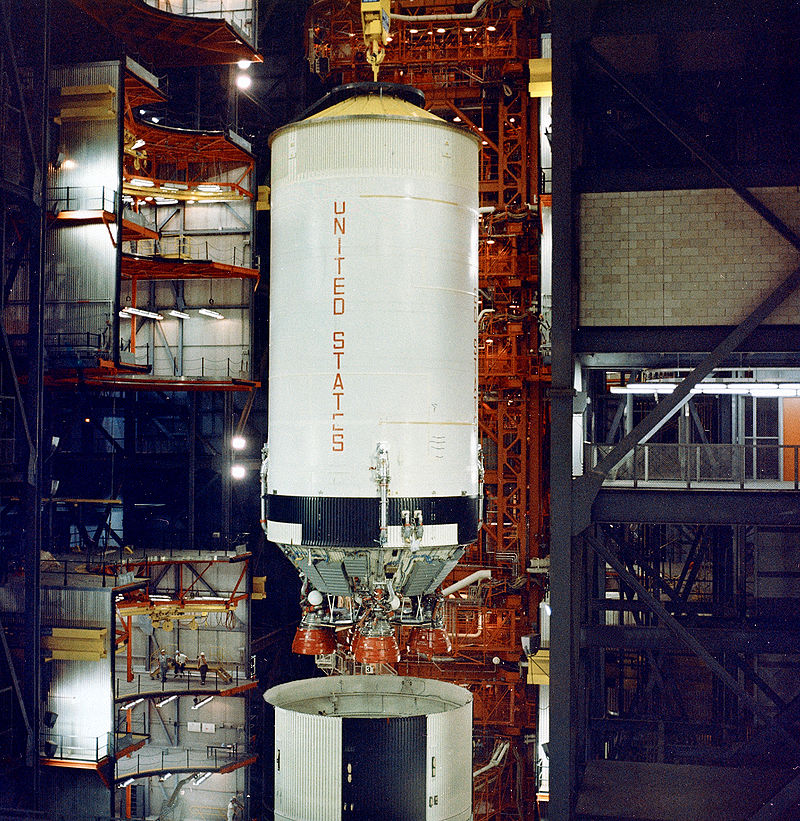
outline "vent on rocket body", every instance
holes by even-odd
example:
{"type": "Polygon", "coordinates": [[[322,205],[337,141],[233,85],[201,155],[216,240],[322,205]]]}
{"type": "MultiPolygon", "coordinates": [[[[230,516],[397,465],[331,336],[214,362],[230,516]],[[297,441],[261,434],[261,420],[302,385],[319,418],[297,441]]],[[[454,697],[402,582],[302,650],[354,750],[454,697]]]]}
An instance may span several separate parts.
{"type": "Polygon", "coordinates": [[[477,427],[477,304],[478,140],[414,104],[419,93],[409,87],[367,83],[336,91],[342,100],[272,135],[269,420],[268,443],[262,475],[265,531],[302,573],[304,615],[294,649],[310,653],[330,652],[335,641],[328,627],[357,624],[352,649],[358,661],[397,661],[393,623],[432,624],[436,619],[436,590],[477,534],[480,516],[481,474],[477,427]]]}

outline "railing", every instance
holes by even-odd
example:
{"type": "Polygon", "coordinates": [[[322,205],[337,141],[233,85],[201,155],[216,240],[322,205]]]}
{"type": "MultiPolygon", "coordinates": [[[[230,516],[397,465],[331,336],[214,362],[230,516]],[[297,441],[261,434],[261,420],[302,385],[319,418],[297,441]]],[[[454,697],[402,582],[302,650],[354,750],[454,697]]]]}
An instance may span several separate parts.
{"type": "Polygon", "coordinates": [[[148,5],[159,10],[181,15],[214,18],[220,18],[233,25],[249,37],[252,33],[254,18],[254,8],[253,3],[246,0],[144,0],[148,5]]]}
{"type": "Polygon", "coordinates": [[[159,256],[167,258],[186,260],[206,260],[241,267],[251,267],[251,255],[249,249],[241,247],[229,246],[221,247],[208,238],[184,235],[164,236],[159,239],[140,239],[134,241],[135,254],[142,256],[159,256]]]}
{"type": "Polygon", "coordinates": [[[99,761],[107,756],[111,747],[109,743],[109,733],[98,736],[85,736],[46,732],[41,736],[42,746],[41,754],[47,758],[64,760],[99,761]]]}
{"type": "Polygon", "coordinates": [[[57,216],[62,212],[83,211],[103,211],[116,214],[116,201],[117,193],[114,188],[102,186],[56,186],[48,189],[48,213],[57,216]]]}
{"type": "MultiPolygon", "coordinates": [[[[219,345],[220,348],[230,349],[238,347],[244,352],[239,360],[228,357],[192,356],[188,349],[184,347],[182,359],[182,373],[178,373],[177,362],[170,362],[168,356],[163,360],[159,357],[157,362],[153,361],[153,349],[149,343],[137,342],[135,351],[131,351],[130,336],[121,340],[121,361],[125,364],[152,367],[152,377],[170,377],[179,376],[214,380],[227,379],[251,379],[250,360],[245,351],[249,351],[249,345],[219,345]]],[[[164,345],[155,345],[155,351],[164,350],[164,345]]]]}
{"type": "MultiPolygon", "coordinates": [[[[133,681],[129,682],[124,678],[117,678],[115,685],[115,698],[157,697],[153,694],[161,693],[166,697],[175,694],[187,695],[187,691],[199,695],[208,690],[208,695],[216,695],[217,691],[234,688],[251,682],[246,670],[240,670],[240,663],[210,661],[205,685],[200,685],[200,672],[194,668],[187,668],[182,676],[175,678],[173,669],[169,669],[166,682],[161,682],[159,674],[154,676],[147,672],[135,673],[133,681]],[[222,674],[218,669],[214,669],[215,665],[223,667],[227,675],[222,674]]],[[[117,708],[120,712],[123,705],[117,704],[117,708]]]]}
{"type": "MultiPolygon", "coordinates": [[[[644,484],[657,482],[678,483],[688,488],[699,485],[722,483],[737,485],[741,488],[751,486],[798,489],[800,476],[800,445],[785,445],[746,442],[741,444],[652,443],[637,444],[608,474],[606,482],[632,483],[634,487],[644,484]]],[[[585,443],[585,469],[593,468],[612,449],[613,445],[585,443]]]]}
{"type": "Polygon", "coordinates": [[[177,749],[172,748],[160,749],[146,748],[140,752],[117,760],[116,777],[127,777],[133,775],[167,771],[186,770],[205,771],[216,770],[229,764],[244,755],[244,746],[237,741],[228,745],[206,745],[202,747],[177,749]]]}

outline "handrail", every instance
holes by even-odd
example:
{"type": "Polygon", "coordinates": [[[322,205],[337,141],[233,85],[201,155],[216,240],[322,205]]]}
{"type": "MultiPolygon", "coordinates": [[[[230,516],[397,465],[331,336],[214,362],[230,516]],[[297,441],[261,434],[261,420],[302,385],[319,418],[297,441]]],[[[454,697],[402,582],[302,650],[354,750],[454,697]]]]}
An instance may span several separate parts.
{"type": "MultiPolygon", "coordinates": [[[[740,488],[757,486],[762,488],[773,487],[777,489],[800,489],[800,444],[765,443],[753,440],[742,443],[658,443],[650,442],[637,444],[630,452],[606,477],[605,484],[631,484],[636,487],[666,482],[680,484],[688,488],[712,484],[734,485],[740,488]]],[[[597,443],[585,443],[585,469],[590,470],[612,449],[613,445],[597,443]]]]}

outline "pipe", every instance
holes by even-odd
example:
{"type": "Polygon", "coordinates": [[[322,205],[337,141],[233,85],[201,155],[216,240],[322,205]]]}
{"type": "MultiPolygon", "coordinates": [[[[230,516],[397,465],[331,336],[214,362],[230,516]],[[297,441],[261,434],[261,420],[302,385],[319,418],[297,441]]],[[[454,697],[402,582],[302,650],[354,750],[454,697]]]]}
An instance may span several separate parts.
{"type": "Polygon", "coordinates": [[[488,569],[483,569],[474,572],[444,589],[441,592],[441,596],[445,597],[460,590],[476,581],[483,579],[491,579],[492,571],[488,569]]]}
{"type": "Polygon", "coordinates": [[[268,446],[264,445],[261,452],[262,460],[260,470],[261,498],[261,527],[266,535],[267,529],[266,504],[268,477],[268,446]]]}
{"type": "Polygon", "coordinates": [[[479,10],[486,4],[487,0],[477,0],[470,12],[438,15],[434,14],[424,15],[413,15],[390,13],[390,19],[411,22],[428,22],[454,20],[466,20],[475,18],[479,10]]]}
{"type": "Polygon", "coordinates": [[[380,491],[380,528],[379,543],[381,547],[385,546],[388,540],[388,488],[390,479],[388,450],[383,443],[378,443],[377,452],[377,479],[379,483],[380,491]]]}

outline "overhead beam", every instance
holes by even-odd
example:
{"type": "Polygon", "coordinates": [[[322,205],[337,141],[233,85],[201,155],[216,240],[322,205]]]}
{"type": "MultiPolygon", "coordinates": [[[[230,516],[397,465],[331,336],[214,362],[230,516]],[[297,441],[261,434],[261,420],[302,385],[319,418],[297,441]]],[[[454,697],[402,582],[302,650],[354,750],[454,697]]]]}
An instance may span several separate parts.
{"type": "Polygon", "coordinates": [[[645,522],[656,524],[760,525],[800,527],[800,494],[795,490],[717,489],[680,489],[640,488],[602,487],[597,494],[592,507],[592,518],[595,523],[645,522]]]}

